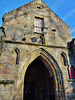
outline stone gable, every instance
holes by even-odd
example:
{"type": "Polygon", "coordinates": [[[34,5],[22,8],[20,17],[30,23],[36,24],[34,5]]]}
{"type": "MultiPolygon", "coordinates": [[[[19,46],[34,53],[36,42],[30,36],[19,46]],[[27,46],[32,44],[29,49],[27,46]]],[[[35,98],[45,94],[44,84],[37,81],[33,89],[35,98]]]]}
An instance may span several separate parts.
{"type": "Polygon", "coordinates": [[[3,24],[1,28],[0,29],[0,34],[4,34],[1,37],[2,41],[0,43],[1,47],[0,56],[0,100],[28,100],[35,98],[37,99],[35,100],[43,100],[42,97],[45,100],[74,100],[75,96],[75,80],[70,78],[69,68],[70,64],[71,64],[75,65],[74,61],[75,61],[74,57],[70,54],[70,50],[75,56],[74,49],[74,39],[71,43],[68,48],[69,43],[72,39],[70,32],[70,28],[52,11],[43,1],[39,0],[35,0],[31,2],[8,13],[3,16],[3,24]],[[33,93],[33,98],[28,94],[28,96],[25,94],[29,92],[33,93]],[[26,85],[29,85],[29,88],[26,88],[26,85]],[[28,84],[25,82],[29,82],[28,84]],[[33,89],[34,93],[32,91],[33,89]],[[30,87],[30,91],[29,90],[30,87]]]}
{"type": "Polygon", "coordinates": [[[8,13],[3,16],[3,22],[4,20],[3,27],[5,28],[6,34],[6,40],[12,40],[14,37],[16,41],[21,41],[24,36],[25,33],[25,35],[26,41],[24,42],[32,42],[31,39],[31,38],[35,37],[37,38],[37,42],[35,43],[38,43],[40,35],[34,33],[34,21],[35,17],[43,18],[44,22],[44,27],[46,27],[42,30],[44,30],[46,43],[47,45],[51,44],[49,45],[63,45],[67,46],[67,42],[72,40],[71,36],[70,29],[55,13],[42,1],[41,2],[37,2],[37,0],[36,0],[32,2],[31,2],[28,4],[18,8],[13,11],[12,11],[8,13]]]}

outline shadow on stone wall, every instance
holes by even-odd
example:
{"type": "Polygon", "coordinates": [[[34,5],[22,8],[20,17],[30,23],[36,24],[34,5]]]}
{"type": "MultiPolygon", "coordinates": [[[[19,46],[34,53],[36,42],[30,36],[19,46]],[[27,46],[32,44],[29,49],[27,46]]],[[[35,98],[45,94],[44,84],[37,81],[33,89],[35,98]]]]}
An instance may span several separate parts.
{"type": "Polygon", "coordinates": [[[56,60],[51,55],[50,56],[53,61],[56,67],[55,71],[56,70],[57,85],[58,85],[58,94],[57,94],[58,95],[58,100],[61,100],[62,97],[62,100],[65,100],[65,89],[64,89],[64,81],[63,81],[63,75],[62,72],[56,60]],[[57,69],[57,70],[56,70],[57,69]]]}

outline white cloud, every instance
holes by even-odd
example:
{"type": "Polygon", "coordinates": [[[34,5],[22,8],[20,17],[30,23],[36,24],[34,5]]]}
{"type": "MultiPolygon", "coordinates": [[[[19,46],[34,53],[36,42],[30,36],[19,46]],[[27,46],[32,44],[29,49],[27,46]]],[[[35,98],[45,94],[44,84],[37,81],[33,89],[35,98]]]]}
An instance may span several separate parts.
{"type": "Polygon", "coordinates": [[[74,26],[71,30],[72,39],[73,38],[75,38],[75,28],[74,26]]]}
{"type": "Polygon", "coordinates": [[[74,33],[75,32],[75,28],[74,26],[71,30],[71,33],[74,33]]]}
{"type": "Polygon", "coordinates": [[[72,38],[75,38],[75,32],[73,35],[72,33],[72,38]]]}
{"type": "Polygon", "coordinates": [[[56,1],[53,6],[55,7],[53,7],[55,11],[56,10],[58,9],[64,4],[65,0],[56,0],[56,1]]]}
{"type": "Polygon", "coordinates": [[[67,20],[69,17],[73,16],[74,13],[75,15],[75,9],[73,9],[73,10],[66,14],[66,15],[63,19],[63,20],[67,20]]]}

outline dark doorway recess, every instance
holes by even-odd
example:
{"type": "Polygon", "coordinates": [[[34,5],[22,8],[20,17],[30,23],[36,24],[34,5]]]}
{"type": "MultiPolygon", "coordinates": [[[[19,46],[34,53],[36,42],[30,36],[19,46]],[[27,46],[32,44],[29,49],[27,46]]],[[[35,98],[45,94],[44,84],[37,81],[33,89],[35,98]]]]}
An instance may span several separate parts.
{"type": "Polygon", "coordinates": [[[29,65],[25,74],[24,85],[24,100],[55,100],[55,96],[54,85],[54,77],[51,76],[51,78],[48,70],[46,67],[42,61],[41,62],[38,58],[36,59],[29,65]]]}

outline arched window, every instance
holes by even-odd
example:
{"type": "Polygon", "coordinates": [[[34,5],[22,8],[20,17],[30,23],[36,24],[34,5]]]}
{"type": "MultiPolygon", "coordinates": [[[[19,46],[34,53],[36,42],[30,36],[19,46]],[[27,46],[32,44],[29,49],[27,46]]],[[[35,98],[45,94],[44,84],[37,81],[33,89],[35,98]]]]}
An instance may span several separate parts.
{"type": "Polygon", "coordinates": [[[5,28],[4,27],[0,27],[0,54],[1,54],[3,46],[3,37],[6,37],[5,32],[5,28]]]}
{"type": "Polygon", "coordinates": [[[18,48],[14,48],[12,52],[12,59],[11,60],[12,64],[19,64],[20,54],[20,52],[18,48]]]}
{"type": "Polygon", "coordinates": [[[67,56],[66,53],[62,52],[61,55],[63,58],[64,66],[67,66],[68,64],[67,56]]]}

